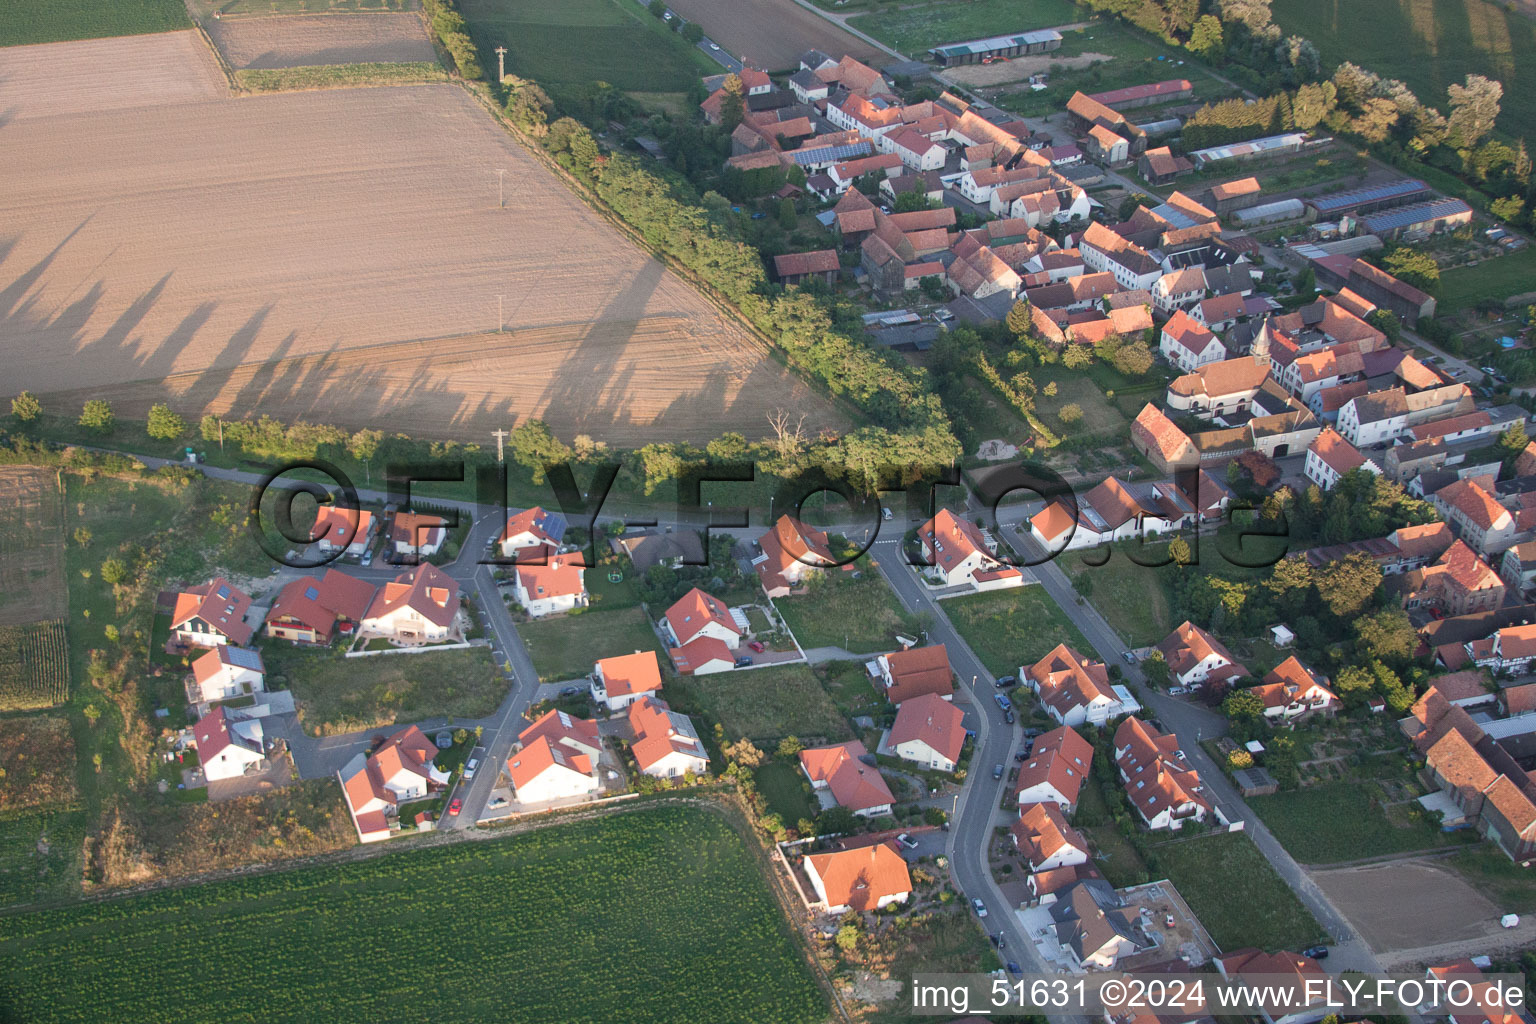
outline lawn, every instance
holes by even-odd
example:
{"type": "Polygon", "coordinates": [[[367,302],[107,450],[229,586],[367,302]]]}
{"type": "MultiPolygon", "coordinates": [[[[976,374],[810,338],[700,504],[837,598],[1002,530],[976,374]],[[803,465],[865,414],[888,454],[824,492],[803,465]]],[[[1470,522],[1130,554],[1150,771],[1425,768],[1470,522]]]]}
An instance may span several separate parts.
{"type": "Polygon", "coordinates": [[[802,819],[814,819],[819,812],[819,803],[809,790],[809,784],[794,759],[765,763],[754,771],[754,778],[759,790],[767,800],[770,811],[779,814],[786,826],[792,827],[802,819]]]}
{"type": "Polygon", "coordinates": [[[1170,878],[1217,944],[1226,951],[1252,946],[1272,950],[1300,950],[1326,937],[1324,932],[1247,836],[1236,833],[1171,841],[1151,848],[1150,867],[1154,878],[1170,878]]]}
{"type": "Polygon", "coordinates": [[[1439,292],[1439,308],[1447,313],[1474,305],[1483,298],[1493,297],[1501,299],[1536,290],[1536,247],[1529,247],[1474,266],[1450,268],[1442,271],[1439,292]]]}
{"type": "Polygon", "coordinates": [[[590,672],[595,661],[605,657],[628,654],[638,650],[656,650],[665,663],[665,655],[645,613],[637,606],[608,611],[587,611],[573,615],[551,617],[519,624],[517,630],[533,660],[541,681],[551,682],[578,678],[590,672]]]}
{"type": "Polygon", "coordinates": [[[1088,655],[1093,651],[1081,634],[1040,586],[1026,586],[1007,590],[946,600],[943,607],[951,622],[994,675],[1016,674],[1021,666],[1037,661],[1060,643],[1066,643],[1088,655]]]}
{"type": "Polygon", "coordinates": [[[337,734],[437,717],[476,718],[492,713],[506,693],[507,685],[486,647],[416,653],[345,659],[340,650],[302,648],[277,640],[262,644],[271,684],[281,682],[294,693],[305,729],[313,735],[337,734]]]}
{"type": "Polygon", "coordinates": [[[1121,551],[1116,551],[1103,566],[1089,566],[1074,552],[1063,553],[1058,563],[1067,571],[1075,586],[1081,586],[1087,598],[1128,646],[1138,647],[1154,645],[1164,639],[1173,627],[1169,598],[1159,574],[1178,571],[1172,567],[1156,569],[1136,565],[1121,551]]]}
{"type": "Polygon", "coordinates": [[[667,683],[663,696],[679,711],[701,714],[723,726],[728,740],[745,737],[771,744],[791,734],[808,743],[846,740],[854,734],[811,670],[802,664],[787,667],[735,671],[696,677],[682,677],[667,683]]]}
{"type": "Polygon", "coordinates": [[[1111,818],[1109,805],[1101,788],[1104,784],[1096,775],[1090,774],[1085,780],[1079,796],[1078,808],[1074,823],[1091,841],[1096,851],[1095,864],[1116,889],[1149,882],[1149,871],[1129,838],[1121,833],[1111,818]]]}
{"type": "Polygon", "coordinates": [[[896,597],[876,570],[866,567],[859,579],[853,579],[851,574],[834,571],[812,575],[809,594],[779,599],[773,602],[803,649],[831,646],[842,647],[859,654],[885,652],[896,648],[895,634],[912,628],[896,597]]]}
{"type": "Polygon", "coordinates": [[[1485,842],[1434,863],[1454,871],[1475,888],[1506,912],[1526,914],[1536,912],[1536,883],[1530,870],[1513,861],[1493,843],[1485,842]]]}
{"type": "Polygon", "coordinates": [[[1468,73],[1483,74],[1501,81],[1505,89],[1499,126],[1512,136],[1536,137],[1536,27],[1512,5],[1507,8],[1484,0],[1436,0],[1411,6],[1390,0],[1362,0],[1348,5],[1299,0],[1275,0],[1273,18],[1285,32],[1301,34],[1318,44],[1326,69],[1346,59],[1386,77],[1404,80],[1424,103],[1445,108],[1447,85],[1461,82],[1468,73]]]}
{"type": "Polygon", "coordinates": [[[25,44],[154,33],[190,28],[190,23],[182,0],[15,0],[8,1],[4,18],[0,18],[0,47],[25,44]]]}
{"type": "MultiPolygon", "coordinates": [[[[1059,371],[1051,368],[1060,375],[1048,379],[1057,383],[1057,394],[1053,396],[1037,396],[1037,408],[1050,427],[1067,435],[1082,434],[1124,434],[1128,429],[1128,420],[1105,396],[1103,391],[1089,376],[1059,371]],[[1058,417],[1060,409],[1069,404],[1077,404],[1083,413],[1083,419],[1069,426],[1062,424],[1058,417]]],[[[1042,388],[1050,381],[1042,375],[1036,382],[1042,388]]]]}
{"type": "Polygon", "coordinates": [[[1069,0],[1036,0],[1026,5],[1013,0],[974,0],[968,3],[939,2],[860,15],[849,19],[849,25],[914,58],[923,58],[928,47],[1072,23],[1080,19],[1082,12],[1069,0]]]}
{"type": "Polygon", "coordinates": [[[312,1021],[321,1005],[329,1019],[418,1022],[441,1014],[424,1006],[423,993],[452,993],[454,1020],[611,1020],[617,1006],[629,1024],[683,1020],[811,1023],[827,1019],[828,1006],[750,852],[727,822],[707,809],[660,806],[483,842],[465,842],[59,909],[7,919],[0,951],[8,966],[0,994],[9,1018],[31,1021],[188,1021],[206,1019],[209,1006],[225,1019],[312,1021]],[[198,971],[209,962],[241,963],[240,971],[198,971]]]}
{"type": "Polygon", "coordinates": [[[1304,864],[1325,864],[1457,844],[1456,835],[1443,832],[1422,818],[1397,823],[1389,819],[1379,803],[1380,792],[1371,782],[1339,782],[1251,798],[1247,802],[1292,855],[1304,864]]]}
{"type": "Polygon", "coordinates": [[[235,72],[236,82],[241,88],[258,93],[334,88],[417,84],[447,80],[447,74],[439,64],[425,62],[365,63],[309,66],[275,69],[242,69],[235,72]]]}
{"type": "Polygon", "coordinates": [[[532,78],[553,93],[604,81],[622,91],[657,92],[687,92],[702,75],[718,72],[720,68],[632,0],[567,0],[558,4],[537,3],[532,0],[461,0],[460,9],[479,48],[483,66],[494,70],[497,65],[495,46],[507,46],[506,72],[532,78]]]}

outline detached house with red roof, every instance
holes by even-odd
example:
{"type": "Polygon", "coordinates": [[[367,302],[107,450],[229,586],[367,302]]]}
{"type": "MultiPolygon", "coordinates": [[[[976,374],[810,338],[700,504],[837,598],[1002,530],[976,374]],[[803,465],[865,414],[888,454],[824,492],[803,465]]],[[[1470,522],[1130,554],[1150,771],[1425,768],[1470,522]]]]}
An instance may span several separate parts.
{"type": "Polygon", "coordinates": [[[1229,354],[1219,338],[1182,309],[1178,309],[1164,326],[1160,338],[1160,353],[1182,373],[1192,373],[1206,365],[1226,360],[1229,354]]]}
{"type": "Polygon", "coordinates": [[[735,652],[739,646],[744,630],[725,603],[697,588],[693,588],[668,609],[661,622],[661,629],[668,642],[670,655],[679,673],[697,675],[730,670],[735,666],[735,652]]]}
{"type": "Polygon", "coordinates": [[[1041,803],[1053,803],[1069,814],[1075,811],[1082,784],[1092,766],[1093,746],[1071,727],[1061,726],[1039,737],[1029,758],[1022,764],[1017,777],[1015,795],[1020,806],[1041,803]]]}
{"type": "Polygon", "coordinates": [[[872,912],[892,904],[905,902],[912,888],[909,868],[892,842],[888,841],[867,846],[806,856],[802,863],[818,901],[829,914],[841,914],[849,911],[872,912]]]}
{"type": "Polygon", "coordinates": [[[654,651],[637,651],[631,654],[612,657],[596,661],[592,675],[590,689],[593,700],[612,711],[621,710],[644,696],[658,692],[663,688],[658,660],[654,651]]]}
{"type": "Polygon", "coordinates": [[[252,693],[264,691],[265,669],[260,653],[256,650],[225,644],[209,650],[195,659],[191,665],[197,691],[201,701],[217,701],[252,693]]]}
{"type": "Polygon", "coordinates": [[[802,750],[799,755],[802,770],[815,790],[827,790],[836,804],[861,817],[870,818],[890,814],[894,798],[876,766],[865,761],[869,756],[865,747],[856,739],[842,744],[802,750]]]}
{"type": "Polygon", "coordinates": [[[1200,822],[1214,813],[1214,807],[1198,774],[1186,759],[1174,735],[1161,733],[1157,728],[1138,718],[1132,717],[1124,720],[1117,729],[1114,738],[1116,763],[1130,801],[1147,827],[1154,830],[1167,829],[1177,831],[1189,820],[1200,822]]]}
{"type": "Polygon", "coordinates": [[[189,588],[176,594],[170,627],[171,636],[181,642],[209,648],[229,643],[247,645],[254,629],[244,621],[251,604],[251,597],[220,576],[205,585],[189,588]]]}
{"type": "Polygon", "coordinates": [[[430,564],[421,564],[401,574],[378,590],[360,624],[363,632],[387,637],[398,643],[429,643],[447,639],[458,630],[460,608],[458,582],[430,564]]]}
{"type": "Polygon", "coordinates": [[[560,515],[548,512],[541,507],[535,507],[510,515],[498,541],[503,556],[510,557],[519,550],[544,546],[557,549],[563,543],[567,525],[566,520],[560,515]]]}
{"type": "Polygon", "coordinates": [[[994,546],[989,544],[979,527],[943,508],[917,530],[925,561],[931,562],[934,573],[941,577],[946,586],[967,585],[979,592],[1019,586],[1024,582],[1023,576],[1016,567],[1004,564],[993,554],[994,546]]]}
{"type": "Polygon", "coordinates": [[[900,651],[881,655],[866,663],[866,670],[877,692],[898,708],[905,702],[919,696],[931,694],[950,701],[954,694],[953,674],[945,646],[941,644],[924,647],[906,648],[900,651]]]}
{"type": "Polygon", "coordinates": [[[1331,1012],[1328,1001],[1340,994],[1321,965],[1312,958],[1285,951],[1269,954],[1254,947],[1223,954],[1212,961],[1223,977],[1245,984],[1265,998],[1259,1014],[1266,1024],[1307,1024],[1320,1020],[1331,1012]],[[1294,1002],[1308,1004],[1302,1009],[1288,1009],[1293,1000],[1281,996],[1295,994],[1294,1002]]]}
{"type": "Polygon", "coordinates": [[[388,541],[397,561],[406,562],[429,557],[438,553],[447,539],[447,529],[443,519],[437,515],[402,512],[396,512],[391,519],[388,541]]]}
{"type": "Polygon", "coordinates": [[[926,768],[953,773],[960,759],[966,738],[962,710],[932,692],[905,701],[900,707],[888,735],[887,743],[898,757],[926,768]]]}
{"type": "Polygon", "coordinates": [[[264,627],[269,636],[298,643],[329,644],[336,632],[350,632],[366,615],[373,602],[376,590],[370,583],[329,568],[321,578],[301,577],[286,584],[273,602],[264,627]]]}
{"type": "Polygon", "coordinates": [[[320,508],[310,532],[310,539],[322,554],[329,555],[339,552],[346,556],[361,557],[367,549],[374,535],[375,525],[373,513],[369,511],[339,507],[335,505],[325,505],[320,508]]]}
{"type": "Polygon", "coordinates": [[[645,774],[661,778],[677,778],[689,773],[700,774],[708,769],[708,755],[690,719],[686,716],[675,712],[661,699],[646,694],[629,705],[628,720],[634,736],[631,751],[640,770],[645,774]]]}
{"type": "Polygon", "coordinates": [[[193,736],[205,778],[210,782],[236,778],[258,771],[267,766],[262,721],[218,705],[193,726],[193,736]]]}
{"type": "Polygon", "coordinates": [[[508,756],[507,772],[517,799],[523,805],[538,804],[592,794],[601,788],[596,759],[587,754],[557,745],[541,734],[525,742],[508,756]]]}
{"type": "Polygon", "coordinates": [[[584,582],[585,558],[581,551],[558,553],[552,545],[544,544],[517,549],[512,554],[517,560],[512,569],[512,594],[527,614],[535,618],[568,612],[588,604],[589,596],[584,582]]]}
{"type": "Polygon", "coordinates": [[[1111,685],[1104,663],[1089,659],[1065,644],[1060,644],[1044,657],[1032,665],[1020,670],[1021,676],[1027,679],[1049,716],[1063,726],[1101,725],[1113,718],[1130,711],[1123,706],[1121,697],[1111,685]]]}
{"type": "Polygon", "coordinates": [[[1264,715],[1266,719],[1288,722],[1306,716],[1317,714],[1331,715],[1337,712],[1340,706],[1339,698],[1328,688],[1328,678],[1309,670],[1294,654],[1265,675],[1261,684],[1250,689],[1264,701],[1264,715]]]}
{"type": "Polygon", "coordinates": [[[786,596],[798,589],[811,574],[833,566],[836,561],[829,548],[827,534],[788,515],[782,515],[758,541],[758,553],[751,563],[758,575],[767,596],[773,598],[786,596]]]}
{"type": "Polygon", "coordinates": [[[1174,630],[1158,647],[1168,665],[1171,677],[1180,685],[1190,687],[1220,682],[1229,683],[1249,675],[1249,670],[1237,661],[1221,642],[1204,629],[1186,621],[1174,630]]]}
{"type": "Polygon", "coordinates": [[[1019,819],[1011,825],[1009,830],[1015,847],[1029,865],[1031,872],[1046,871],[1088,863],[1090,855],[1088,841],[1070,825],[1057,804],[1048,802],[1021,806],[1019,819]]]}
{"type": "Polygon", "coordinates": [[[1331,490],[1343,475],[1355,469],[1363,469],[1376,475],[1381,475],[1381,469],[1374,461],[1368,458],[1330,427],[1324,427],[1308,447],[1304,470],[1305,476],[1325,491],[1331,490]]]}
{"type": "Polygon", "coordinates": [[[394,833],[391,824],[401,804],[426,798],[431,792],[443,790],[449,783],[449,775],[436,767],[437,748],[415,725],[394,733],[369,755],[358,754],[338,772],[344,797],[362,843],[388,839],[394,833]]]}

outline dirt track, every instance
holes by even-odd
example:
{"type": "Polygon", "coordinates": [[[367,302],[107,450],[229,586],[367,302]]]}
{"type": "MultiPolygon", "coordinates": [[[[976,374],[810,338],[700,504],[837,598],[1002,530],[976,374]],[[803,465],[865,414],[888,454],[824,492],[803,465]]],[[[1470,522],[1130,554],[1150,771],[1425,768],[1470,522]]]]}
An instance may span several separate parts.
{"type": "MultiPolygon", "coordinates": [[[[258,412],[469,438],[536,413],[618,444],[709,438],[728,428],[763,436],[766,413],[779,405],[808,412],[808,429],[840,423],[838,413],[772,359],[748,333],[581,204],[454,85],[403,87],[154,103],[160,70],[125,75],[143,88],[117,98],[141,106],[109,113],[53,103],[57,78],[15,73],[20,50],[52,50],[34,63],[60,75],[77,66],[73,46],[8,49],[1,60],[0,111],[12,110],[0,163],[0,342],[10,390],[118,395],[126,415],[167,394],[189,419],[208,411],[258,412]],[[497,168],[506,168],[506,209],[497,208],[497,168]],[[512,335],[495,336],[498,294],[512,335]]],[[[116,39],[112,65],[132,71],[136,56],[163,65],[165,36],[116,39]]]]}
{"type": "Polygon", "coordinates": [[[1399,860],[1376,865],[1311,872],[1313,879],[1359,931],[1373,950],[1382,953],[1497,935],[1500,912],[1488,899],[1455,874],[1428,861],[1399,860]]]}
{"type": "Polygon", "coordinates": [[[418,13],[378,13],[345,14],[258,18],[230,18],[207,21],[207,30],[231,66],[237,69],[263,69],[336,64],[376,62],[431,62],[436,58],[418,13]]]}
{"type": "Polygon", "coordinates": [[[897,59],[789,0],[668,0],[669,7],[685,18],[698,21],[709,36],[751,66],[772,70],[797,69],[799,55],[809,49],[820,49],[836,59],[846,54],[877,67],[897,59]]]}

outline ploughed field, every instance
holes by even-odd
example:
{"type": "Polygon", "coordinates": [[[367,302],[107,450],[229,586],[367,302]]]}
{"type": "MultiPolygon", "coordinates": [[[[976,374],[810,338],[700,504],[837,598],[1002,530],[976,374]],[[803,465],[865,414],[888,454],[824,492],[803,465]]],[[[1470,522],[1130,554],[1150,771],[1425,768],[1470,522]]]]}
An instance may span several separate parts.
{"type": "Polygon", "coordinates": [[[707,439],[730,429],[761,437],[774,407],[807,411],[810,429],[839,423],[837,412],[769,356],[764,346],[583,204],[455,85],[436,85],[230,97],[207,51],[190,33],[15,48],[0,53],[0,109],[9,115],[0,162],[0,350],[13,388],[29,388],[65,412],[87,397],[113,398],[119,416],[138,416],[161,399],[192,420],[206,413],[295,417],[437,437],[485,439],[490,430],[538,415],[564,436],[579,431],[620,444],[707,439]],[[505,208],[498,206],[498,170],[505,170],[505,208]],[[102,89],[99,68],[113,67],[112,89],[102,89]]]}
{"type": "Polygon", "coordinates": [[[223,18],[206,22],[207,30],[231,67],[264,69],[319,65],[384,62],[432,62],[436,57],[420,16],[413,12],[380,12],[268,17],[223,18]]]}
{"type": "Polygon", "coordinates": [[[752,67],[770,70],[797,70],[799,55],[811,49],[819,49],[835,59],[848,55],[877,67],[895,58],[791,0],[678,0],[668,6],[686,19],[698,21],[710,37],[752,67]]]}

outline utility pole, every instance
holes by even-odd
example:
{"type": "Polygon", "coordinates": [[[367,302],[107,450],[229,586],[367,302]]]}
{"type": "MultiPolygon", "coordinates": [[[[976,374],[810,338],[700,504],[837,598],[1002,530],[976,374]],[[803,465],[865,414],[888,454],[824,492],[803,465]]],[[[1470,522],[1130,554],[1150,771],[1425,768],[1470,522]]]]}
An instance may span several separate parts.
{"type": "Polygon", "coordinates": [[[499,208],[504,208],[504,181],[505,169],[498,169],[498,192],[499,208]]]}
{"type": "Polygon", "coordinates": [[[498,333],[502,333],[504,324],[503,303],[503,296],[498,293],[498,333]]]}
{"type": "Polygon", "coordinates": [[[498,57],[498,84],[502,82],[505,78],[504,61],[505,54],[507,53],[505,46],[498,46],[494,51],[498,57]]]}
{"type": "Polygon", "coordinates": [[[218,419],[219,435],[219,441],[221,452],[222,453],[224,449],[224,442],[222,418],[218,419]]]}
{"type": "Polygon", "coordinates": [[[496,438],[498,450],[498,462],[504,462],[504,440],[509,436],[509,432],[504,429],[499,429],[493,432],[493,436],[496,438]]]}

